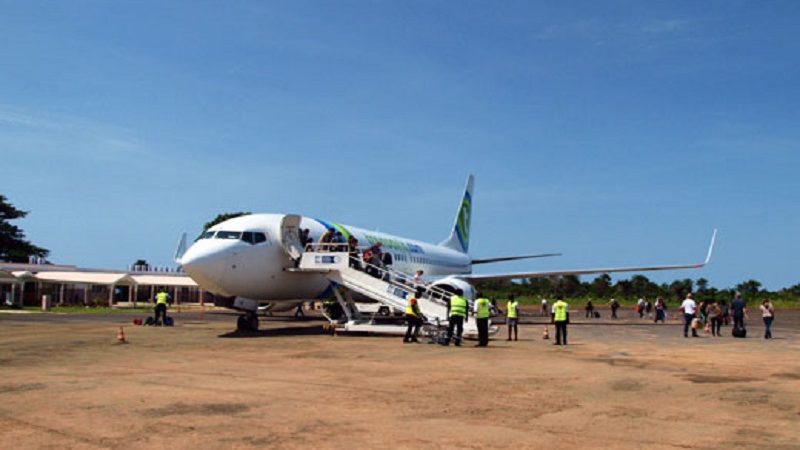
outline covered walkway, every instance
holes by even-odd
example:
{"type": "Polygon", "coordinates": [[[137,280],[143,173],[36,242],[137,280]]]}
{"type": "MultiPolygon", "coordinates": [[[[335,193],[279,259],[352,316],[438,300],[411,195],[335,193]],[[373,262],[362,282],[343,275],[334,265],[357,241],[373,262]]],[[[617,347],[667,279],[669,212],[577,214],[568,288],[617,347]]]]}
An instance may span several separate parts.
{"type": "Polygon", "coordinates": [[[51,305],[112,306],[124,303],[135,306],[139,302],[153,302],[158,289],[165,289],[172,297],[173,303],[203,303],[205,294],[190,277],[180,273],[140,272],[122,272],[98,270],[80,269],[70,266],[57,266],[10,264],[0,263],[0,296],[6,305],[21,306],[40,306],[45,295],[51,305]]]}

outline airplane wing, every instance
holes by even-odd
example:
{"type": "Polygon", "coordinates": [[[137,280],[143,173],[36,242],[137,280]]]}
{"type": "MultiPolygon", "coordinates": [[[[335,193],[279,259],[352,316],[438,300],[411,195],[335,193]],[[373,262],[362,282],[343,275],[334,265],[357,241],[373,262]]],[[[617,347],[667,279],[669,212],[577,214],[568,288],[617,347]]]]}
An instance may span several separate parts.
{"type": "Polygon", "coordinates": [[[546,253],[542,254],[525,255],[515,256],[497,257],[491,258],[487,258],[473,259],[471,262],[472,265],[481,264],[509,261],[515,260],[537,258],[557,256],[561,256],[561,253],[546,253]]]}
{"type": "Polygon", "coordinates": [[[706,257],[705,261],[701,263],[674,265],[659,265],[632,267],[619,267],[563,270],[530,272],[521,272],[515,273],[478,275],[472,274],[455,276],[468,282],[533,278],[544,278],[567,275],[580,275],[625,272],[632,272],[655,271],[686,269],[695,269],[704,267],[710,261],[716,238],[717,232],[716,228],[713,233],[706,257]]]}

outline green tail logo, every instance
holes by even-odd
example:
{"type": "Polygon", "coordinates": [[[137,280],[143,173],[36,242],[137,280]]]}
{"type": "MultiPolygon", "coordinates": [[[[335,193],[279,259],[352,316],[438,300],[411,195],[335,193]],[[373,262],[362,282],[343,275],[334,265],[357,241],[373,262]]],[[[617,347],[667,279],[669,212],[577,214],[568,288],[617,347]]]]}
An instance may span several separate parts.
{"type": "Polygon", "coordinates": [[[469,192],[465,192],[465,195],[462,201],[461,207],[459,211],[455,230],[460,244],[465,254],[468,250],[469,244],[469,236],[471,217],[471,198],[469,192]]]}

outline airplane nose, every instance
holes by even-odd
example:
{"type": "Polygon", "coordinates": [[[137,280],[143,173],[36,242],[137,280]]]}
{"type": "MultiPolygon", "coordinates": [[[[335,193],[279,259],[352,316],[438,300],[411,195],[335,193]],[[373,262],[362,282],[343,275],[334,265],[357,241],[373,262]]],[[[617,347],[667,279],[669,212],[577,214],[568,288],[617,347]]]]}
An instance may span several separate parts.
{"type": "Polygon", "coordinates": [[[201,245],[195,244],[187,250],[185,254],[180,258],[180,263],[186,273],[204,289],[214,292],[221,292],[220,286],[223,276],[225,268],[225,256],[223,252],[218,249],[211,248],[205,245],[201,245]]]}

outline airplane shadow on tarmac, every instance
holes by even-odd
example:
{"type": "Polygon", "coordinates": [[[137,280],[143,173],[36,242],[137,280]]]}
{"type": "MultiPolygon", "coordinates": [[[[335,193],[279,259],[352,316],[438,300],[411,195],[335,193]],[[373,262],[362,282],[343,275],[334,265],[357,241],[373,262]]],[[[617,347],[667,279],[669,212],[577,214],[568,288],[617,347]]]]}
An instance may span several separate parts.
{"type": "Polygon", "coordinates": [[[273,328],[255,331],[242,331],[236,330],[217,336],[220,338],[257,338],[283,336],[298,336],[323,335],[321,327],[309,326],[298,326],[294,327],[289,327],[273,328]]]}

